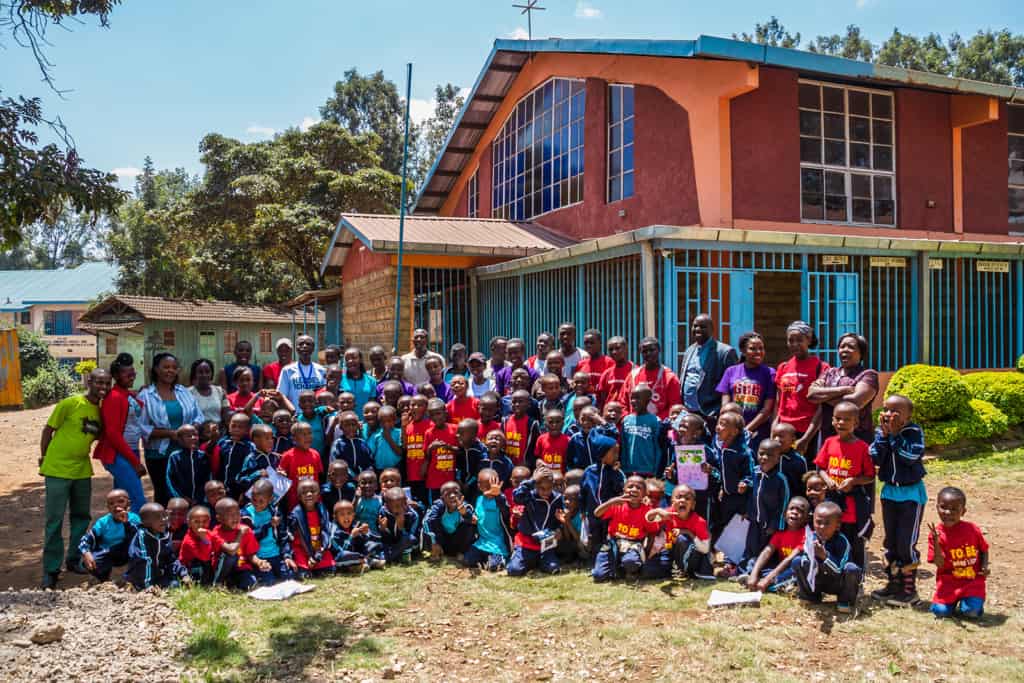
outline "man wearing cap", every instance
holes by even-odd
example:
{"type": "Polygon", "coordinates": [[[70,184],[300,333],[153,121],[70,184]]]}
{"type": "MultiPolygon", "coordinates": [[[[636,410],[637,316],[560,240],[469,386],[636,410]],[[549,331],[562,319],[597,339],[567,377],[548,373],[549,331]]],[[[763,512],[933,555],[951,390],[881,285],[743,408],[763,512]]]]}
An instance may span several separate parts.
{"type": "Polygon", "coordinates": [[[446,361],[443,356],[430,350],[428,346],[429,342],[428,332],[423,329],[416,329],[413,333],[413,350],[401,356],[404,363],[404,380],[416,386],[430,380],[429,375],[424,365],[429,357],[434,357],[440,360],[443,368],[446,361]]]}
{"type": "Polygon", "coordinates": [[[469,355],[467,363],[470,370],[470,377],[469,381],[470,393],[473,397],[479,399],[486,393],[495,389],[494,378],[486,376],[487,359],[482,352],[475,352],[469,355]]]}
{"type": "Polygon", "coordinates": [[[281,369],[277,390],[287,397],[294,407],[299,405],[299,393],[304,390],[315,390],[326,385],[326,368],[322,365],[312,361],[315,344],[313,338],[307,335],[300,335],[296,340],[296,348],[298,361],[288,364],[281,369]]]}
{"type": "Polygon", "coordinates": [[[275,344],[275,350],[277,354],[278,360],[264,366],[262,370],[262,387],[269,389],[276,389],[278,384],[282,368],[292,363],[293,347],[291,340],[287,338],[279,338],[275,344]]]}

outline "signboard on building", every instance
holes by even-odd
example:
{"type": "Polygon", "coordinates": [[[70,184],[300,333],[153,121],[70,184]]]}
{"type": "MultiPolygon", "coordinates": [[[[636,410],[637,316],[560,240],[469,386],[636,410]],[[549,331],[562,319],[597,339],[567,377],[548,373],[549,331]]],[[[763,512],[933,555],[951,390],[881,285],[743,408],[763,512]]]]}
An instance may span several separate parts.
{"type": "Polygon", "coordinates": [[[874,256],[870,258],[870,267],[877,268],[906,268],[906,257],[888,257],[874,256]]]}
{"type": "Polygon", "coordinates": [[[944,270],[944,259],[938,258],[930,258],[928,261],[929,270],[944,270]]]}
{"type": "Polygon", "coordinates": [[[43,340],[47,344],[52,357],[59,359],[63,358],[84,359],[96,359],[96,340],[94,336],[88,335],[44,335],[43,340]]]}
{"type": "Polygon", "coordinates": [[[848,265],[849,261],[849,257],[846,255],[830,255],[826,254],[821,256],[821,264],[825,266],[848,265]]]}
{"type": "Polygon", "coordinates": [[[1010,263],[1007,261],[999,261],[977,260],[976,263],[976,272],[1001,273],[1009,273],[1009,269],[1010,263]]]}

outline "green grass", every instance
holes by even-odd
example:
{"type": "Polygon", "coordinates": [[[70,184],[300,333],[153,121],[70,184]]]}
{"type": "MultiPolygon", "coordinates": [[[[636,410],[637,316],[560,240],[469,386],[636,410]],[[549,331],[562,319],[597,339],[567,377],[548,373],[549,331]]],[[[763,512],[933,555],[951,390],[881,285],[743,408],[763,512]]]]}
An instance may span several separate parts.
{"type": "Polygon", "coordinates": [[[968,476],[977,477],[983,480],[1010,475],[1015,481],[1024,481],[1024,448],[1005,450],[997,450],[990,448],[985,448],[967,455],[957,456],[945,456],[929,461],[926,466],[930,477],[949,477],[968,476]]]}

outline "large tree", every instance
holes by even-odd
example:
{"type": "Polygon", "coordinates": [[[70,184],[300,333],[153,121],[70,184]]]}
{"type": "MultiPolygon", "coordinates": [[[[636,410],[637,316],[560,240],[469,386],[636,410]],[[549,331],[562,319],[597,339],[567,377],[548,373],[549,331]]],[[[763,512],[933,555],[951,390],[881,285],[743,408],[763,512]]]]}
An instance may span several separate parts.
{"type": "MultiPolygon", "coordinates": [[[[59,117],[44,115],[39,98],[20,95],[4,95],[0,89],[0,247],[10,247],[19,243],[25,227],[40,221],[54,221],[69,207],[82,218],[94,222],[102,215],[115,209],[123,199],[123,193],[116,188],[116,176],[85,166],[76,149],[72,138],[59,117]],[[48,128],[60,142],[42,145],[36,130],[39,126],[48,128]]],[[[37,62],[45,83],[56,91],[52,70],[53,64],[47,59],[44,48],[48,43],[47,30],[53,26],[67,27],[68,21],[94,17],[106,28],[110,13],[121,0],[0,0],[0,52],[8,49],[11,43],[31,51],[37,62]]]]}

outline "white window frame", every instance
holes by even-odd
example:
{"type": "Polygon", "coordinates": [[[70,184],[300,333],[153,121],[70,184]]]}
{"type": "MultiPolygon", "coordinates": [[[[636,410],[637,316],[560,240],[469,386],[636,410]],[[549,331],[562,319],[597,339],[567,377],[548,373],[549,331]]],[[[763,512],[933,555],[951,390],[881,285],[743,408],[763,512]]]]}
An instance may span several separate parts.
{"type": "MultiPolygon", "coordinates": [[[[1010,190],[1017,190],[1024,191],[1024,184],[1009,183],[1009,146],[1010,138],[1020,138],[1024,141],[1024,128],[1019,132],[1008,131],[1008,146],[1007,150],[1008,158],[1008,196],[1010,190]]],[[[1008,214],[1007,218],[1010,224],[1024,226],[1024,217],[1015,219],[1008,214]]],[[[1007,107],[1020,110],[1022,116],[1024,116],[1024,105],[1016,105],[1008,104],[1007,107]]],[[[1010,117],[1008,116],[1008,122],[1010,117]]]]}
{"type": "MultiPolygon", "coordinates": [[[[821,136],[822,144],[820,165],[800,160],[798,171],[798,184],[800,188],[800,222],[808,224],[847,225],[879,228],[898,229],[899,223],[897,185],[897,175],[898,161],[896,152],[897,130],[895,92],[889,90],[852,86],[828,81],[800,78],[797,86],[805,84],[844,90],[844,128],[846,165],[841,166],[825,164],[824,103],[818,112],[821,117],[821,136]],[[850,122],[849,93],[852,91],[888,96],[891,101],[891,116],[889,120],[892,130],[892,171],[877,170],[873,168],[858,168],[850,166],[850,122]],[[839,221],[803,217],[803,209],[802,172],[804,168],[823,170],[823,186],[822,199],[824,208],[825,196],[825,183],[824,172],[844,173],[847,204],[847,221],[839,221]],[[891,178],[893,210],[893,220],[892,224],[853,221],[852,175],[886,176],[891,178]]],[[[797,117],[801,111],[815,111],[800,107],[798,99],[797,117]]],[[[872,204],[874,200],[874,182],[872,181],[872,204]]],[[[797,143],[799,147],[801,137],[798,130],[797,143]]],[[[874,121],[877,117],[869,116],[869,122],[874,121]]],[[[868,147],[874,146],[872,141],[868,147]]]]}
{"type": "Polygon", "coordinates": [[[608,112],[608,118],[606,125],[607,150],[606,155],[607,177],[605,186],[606,192],[606,203],[613,203],[632,198],[636,193],[635,152],[636,127],[635,116],[635,85],[626,83],[608,83],[607,88],[609,103],[607,108],[608,112]],[[616,177],[624,179],[627,172],[621,163],[618,175],[612,175],[611,164],[612,154],[617,151],[624,157],[624,151],[627,146],[624,142],[624,134],[620,138],[620,146],[612,148],[612,141],[611,130],[613,125],[618,124],[624,132],[627,120],[632,120],[634,129],[633,137],[628,146],[633,148],[634,161],[628,172],[633,178],[633,191],[627,196],[622,192],[620,197],[613,199],[611,195],[611,188],[612,182],[616,177]],[[613,121],[611,117],[612,108],[610,102],[614,88],[629,88],[633,95],[633,113],[628,116],[624,116],[618,121],[613,121]]]}
{"type": "Polygon", "coordinates": [[[479,181],[478,177],[479,171],[479,166],[469,178],[467,185],[467,216],[471,218],[477,218],[479,215],[479,181]]]}

